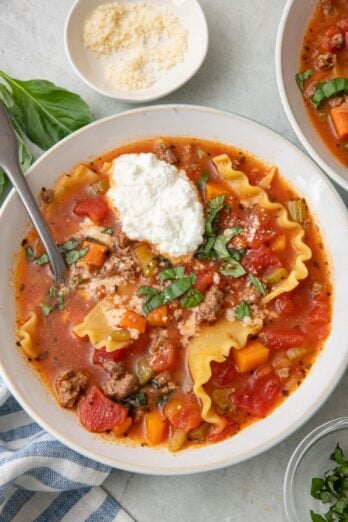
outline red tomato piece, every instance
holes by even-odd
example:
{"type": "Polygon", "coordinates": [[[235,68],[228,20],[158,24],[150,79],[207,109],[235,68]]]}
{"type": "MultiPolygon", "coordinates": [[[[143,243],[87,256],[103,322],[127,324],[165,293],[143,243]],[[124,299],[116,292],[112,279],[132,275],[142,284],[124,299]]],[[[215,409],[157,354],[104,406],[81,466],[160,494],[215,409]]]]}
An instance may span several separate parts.
{"type": "Polygon", "coordinates": [[[323,51],[327,52],[336,53],[342,49],[344,45],[344,36],[342,31],[336,26],[328,28],[324,35],[321,42],[321,47],[323,51]]]}
{"type": "Polygon", "coordinates": [[[268,241],[272,240],[277,234],[278,233],[274,230],[262,228],[260,228],[255,234],[255,235],[250,243],[249,241],[249,246],[254,249],[256,249],[260,247],[260,246],[268,241]]]}
{"type": "Polygon", "coordinates": [[[281,262],[277,256],[269,247],[265,245],[261,245],[258,249],[251,250],[247,252],[243,258],[242,263],[245,269],[249,272],[251,272],[255,275],[260,275],[270,268],[275,267],[281,267],[281,262]]]}
{"type": "Polygon", "coordinates": [[[212,270],[200,270],[196,272],[197,278],[195,285],[195,286],[200,292],[205,293],[208,289],[208,288],[214,284],[214,276],[216,272],[212,270]]]}
{"type": "Polygon", "coordinates": [[[233,398],[235,405],[250,414],[256,417],[264,417],[275,405],[280,396],[281,388],[281,384],[279,378],[274,373],[270,373],[259,378],[252,377],[243,387],[234,394],[233,398]]]}
{"type": "Polygon", "coordinates": [[[291,300],[292,299],[288,296],[290,295],[283,294],[276,299],[275,304],[275,308],[277,312],[281,315],[291,315],[295,313],[295,306],[291,300]]]}
{"type": "Polygon", "coordinates": [[[106,218],[108,211],[108,206],[103,200],[94,198],[95,199],[84,199],[79,201],[76,205],[73,211],[76,216],[83,217],[88,216],[93,222],[98,223],[102,221],[106,218]]]}
{"type": "Polygon", "coordinates": [[[348,31],[348,18],[346,17],[345,17],[338,22],[337,26],[345,33],[347,33],[348,31]]]}
{"type": "Polygon", "coordinates": [[[92,432],[104,432],[110,430],[124,422],[128,415],[128,410],[123,406],[108,399],[97,386],[93,385],[83,399],[79,402],[79,416],[81,424],[88,430],[92,432]]]}
{"type": "Polygon", "coordinates": [[[327,303],[323,301],[319,300],[315,300],[315,302],[307,317],[310,324],[328,324],[330,320],[329,307],[327,303]]]}
{"type": "Polygon", "coordinates": [[[103,366],[104,363],[111,360],[111,361],[118,362],[122,360],[127,356],[128,350],[125,348],[113,351],[114,352],[106,352],[105,348],[103,348],[94,351],[93,360],[93,364],[103,366]]]}
{"type": "Polygon", "coordinates": [[[236,380],[239,374],[236,368],[232,355],[231,354],[224,362],[220,363],[212,362],[211,365],[212,374],[211,381],[215,388],[227,388],[232,386],[236,384],[236,380]]]}
{"type": "Polygon", "coordinates": [[[226,426],[222,431],[218,432],[214,432],[214,431],[208,435],[207,439],[209,442],[213,442],[215,443],[224,440],[234,434],[238,431],[238,425],[234,422],[229,420],[226,426]]]}
{"type": "Polygon", "coordinates": [[[260,337],[263,343],[269,348],[276,350],[285,350],[293,347],[297,347],[302,346],[306,343],[307,337],[305,333],[298,329],[294,328],[266,328],[261,332],[260,337]]]}
{"type": "Polygon", "coordinates": [[[150,363],[151,368],[154,373],[159,373],[170,370],[175,366],[177,359],[177,346],[174,344],[169,342],[162,346],[161,346],[155,354],[151,356],[150,363]]]}
{"type": "Polygon", "coordinates": [[[184,395],[173,399],[164,406],[164,414],[174,428],[183,430],[187,433],[191,430],[197,427],[202,423],[201,410],[196,397],[192,394],[188,395],[184,395]]]}

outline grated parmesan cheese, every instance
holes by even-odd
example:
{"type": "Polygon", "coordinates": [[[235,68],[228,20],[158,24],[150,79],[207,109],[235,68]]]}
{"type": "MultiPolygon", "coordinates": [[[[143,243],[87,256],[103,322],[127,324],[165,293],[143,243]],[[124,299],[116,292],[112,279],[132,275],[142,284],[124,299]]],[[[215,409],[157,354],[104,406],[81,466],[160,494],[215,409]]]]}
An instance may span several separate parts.
{"type": "Polygon", "coordinates": [[[183,61],[188,45],[188,32],[184,28],[179,19],[168,9],[144,3],[126,4],[114,2],[99,6],[85,23],[84,28],[84,46],[94,53],[95,57],[109,57],[113,59],[108,63],[106,73],[109,83],[118,88],[126,90],[134,90],[145,89],[156,83],[166,71],[183,61]]]}

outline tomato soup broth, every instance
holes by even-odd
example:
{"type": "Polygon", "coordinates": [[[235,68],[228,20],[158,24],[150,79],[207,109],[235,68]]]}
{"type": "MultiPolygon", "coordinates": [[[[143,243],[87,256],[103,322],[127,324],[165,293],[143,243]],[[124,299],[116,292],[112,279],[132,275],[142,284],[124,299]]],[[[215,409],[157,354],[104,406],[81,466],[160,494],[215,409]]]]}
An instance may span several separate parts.
{"type": "Polygon", "coordinates": [[[125,145],[76,168],[59,180],[54,190],[43,190],[43,213],[68,265],[65,284],[54,286],[45,254],[33,229],[23,241],[15,273],[19,347],[63,407],[75,409],[82,425],[90,431],[110,434],[116,439],[126,437],[151,446],[166,443],[172,452],[199,443],[213,443],[229,437],[253,422],[268,415],[299,386],[311,368],[330,331],[332,293],[329,264],[320,232],[306,204],[277,172],[248,154],[230,146],[191,138],[156,138],[125,145]],[[190,255],[174,259],[157,250],[155,245],[131,239],[124,234],[120,217],[108,198],[110,170],[115,159],[126,154],[150,153],[185,172],[195,191],[204,211],[204,233],[202,245],[190,255]],[[117,322],[102,343],[87,321],[99,303],[109,303],[108,311],[117,322]],[[231,173],[259,190],[270,206],[277,201],[280,209],[273,211],[259,203],[237,193],[231,177],[220,174],[229,161],[231,173]],[[207,350],[199,351],[199,344],[208,335],[215,351],[203,365],[207,350]],[[222,325],[231,328],[232,343],[226,346],[222,325]],[[302,266],[302,275],[296,272],[298,264],[302,266]],[[294,286],[285,285],[295,277],[294,286]],[[281,212],[288,217],[279,219],[281,212]]]}

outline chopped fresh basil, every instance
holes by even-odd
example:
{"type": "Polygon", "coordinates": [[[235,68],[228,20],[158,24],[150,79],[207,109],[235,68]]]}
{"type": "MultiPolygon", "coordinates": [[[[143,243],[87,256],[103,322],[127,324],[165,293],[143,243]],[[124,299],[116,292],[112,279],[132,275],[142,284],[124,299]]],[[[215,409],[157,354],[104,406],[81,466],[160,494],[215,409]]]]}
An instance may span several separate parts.
{"type": "Polygon", "coordinates": [[[204,241],[198,248],[196,252],[196,257],[200,259],[207,259],[211,253],[215,243],[216,237],[217,236],[209,236],[205,237],[204,241]]]}
{"type": "Polygon", "coordinates": [[[129,397],[125,403],[127,407],[131,407],[136,408],[147,405],[148,401],[147,399],[147,395],[143,392],[141,391],[129,397]]]}
{"type": "Polygon", "coordinates": [[[234,227],[226,229],[223,233],[216,238],[213,248],[216,254],[218,259],[226,259],[231,257],[231,254],[228,249],[227,245],[232,238],[239,234],[243,232],[243,228],[239,226],[234,226],[234,227]]]}
{"type": "Polygon", "coordinates": [[[237,261],[233,259],[230,259],[222,265],[219,269],[220,273],[221,273],[225,276],[228,277],[238,278],[246,274],[246,271],[242,265],[237,261]]]}
{"type": "Polygon", "coordinates": [[[317,83],[315,91],[311,99],[316,108],[319,108],[322,102],[327,99],[338,96],[348,93],[348,79],[344,78],[336,78],[325,82],[321,82],[317,83]]]}
{"type": "Polygon", "coordinates": [[[346,522],[348,519],[348,463],[338,443],[336,448],[329,458],[337,464],[336,467],[327,471],[322,478],[316,477],[312,479],[311,486],[311,496],[325,504],[331,504],[330,508],[323,516],[311,510],[310,514],[313,522],[346,522]]]}
{"type": "Polygon", "coordinates": [[[195,288],[191,288],[181,300],[180,303],[182,307],[187,308],[193,307],[198,305],[199,304],[204,301],[205,297],[204,296],[200,291],[195,288]]]}
{"type": "Polygon", "coordinates": [[[48,263],[48,257],[45,253],[40,256],[36,257],[33,250],[30,246],[26,246],[25,249],[26,259],[31,262],[33,262],[38,265],[40,266],[48,263]]]}
{"type": "Polygon", "coordinates": [[[48,296],[51,297],[55,296],[57,293],[57,289],[54,285],[52,286],[51,286],[47,293],[48,296]]]}
{"type": "Polygon", "coordinates": [[[48,257],[46,253],[45,253],[40,256],[36,258],[35,257],[34,263],[40,266],[48,263],[49,261],[48,257]]]}
{"type": "Polygon", "coordinates": [[[88,252],[90,247],[88,246],[84,248],[79,250],[75,249],[71,250],[66,254],[65,259],[66,264],[70,266],[71,265],[75,263],[81,258],[88,252]]]}
{"type": "Polygon", "coordinates": [[[114,234],[113,233],[113,231],[111,227],[107,227],[103,229],[102,228],[101,233],[107,234],[110,235],[114,234]]]}
{"type": "Polygon", "coordinates": [[[252,317],[250,306],[248,304],[245,300],[242,300],[235,310],[235,317],[236,319],[241,321],[246,317],[252,317]]]}
{"type": "Polygon", "coordinates": [[[143,311],[145,315],[149,314],[153,310],[183,295],[193,286],[196,281],[196,275],[192,272],[187,276],[176,279],[160,293],[150,287],[143,287],[138,290],[137,295],[146,295],[146,301],[143,307],[143,311]]]}
{"type": "Polygon", "coordinates": [[[158,274],[160,280],[162,281],[178,279],[183,278],[185,273],[185,267],[179,267],[175,268],[169,268],[162,271],[158,274]]]}
{"type": "Polygon", "coordinates": [[[77,240],[73,239],[71,239],[69,240],[59,247],[60,252],[63,253],[68,252],[72,250],[76,249],[77,243],[78,243],[77,240]]]}
{"type": "Polygon", "coordinates": [[[156,404],[157,406],[161,407],[166,404],[169,400],[170,398],[170,394],[165,395],[161,396],[157,399],[156,404]]]}
{"type": "Polygon", "coordinates": [[[304,90],[304,84],[306,80],[312,76],[313,72],[313,70],[311,69],[309,69],[305,71],[297,74],[295,75],[295,79],[298,86],[302,93],[304,90]]]}
{"type": "Polygon", "coordinates": [[[150,381],[150,385],[156,390],[160,389],[160,386],[158,382],[155,378],[152,378],[150,381]]]}
{"type": "Polygon", "coordinates": [[[266,293],[265,289],[261,282],[257,277],[250,273],[249,274],[248,276],[253,285],[260,294],[264,296],[266,293]]]}
{"type": "Polygon", "coordinates": [[[40,307],[44,315],[47,316],[50,314],[54,307],[49,305],[41,304],[40,303],[40,307]]]}
{"type": "Polygon", "coordinates": [[[62,294],[58,294],[57,297],[57,306],[59,309],[63,309],[64,307],[64,296],[62,294]]]}
{"type": "Polygon", "coordinates": [[[200,193],[204,200],[205,196],[205,192],[206,186],[209,176],[208,172],[204,172],[200,177],[197,182],[197,186],[200,193]]]}
{"type": "Polygon", "coordinates": [[[33,250],[30,246],[26,246],[25,249],[25,253],[27,261],[33,262],[35,259],[35,255],[33,250]]]}
{"type": "Polygon", "coordinates": [[[225,195],[220,195],[210,200],[208,203],[206,214],[205,228],[205,232],[208,236],[211,235],[215,235],[215,230],[216,222],[219,212],[224,208],[225,204],[225,195]]]}

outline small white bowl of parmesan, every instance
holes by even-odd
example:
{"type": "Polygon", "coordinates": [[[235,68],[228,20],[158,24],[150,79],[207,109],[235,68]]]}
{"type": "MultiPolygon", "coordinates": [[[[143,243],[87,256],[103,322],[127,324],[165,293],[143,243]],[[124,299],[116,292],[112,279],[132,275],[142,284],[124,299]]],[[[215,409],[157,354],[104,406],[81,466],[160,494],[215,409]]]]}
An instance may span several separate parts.
{"type": "Polygon", "coordinates": [[[68,58],[72,66],[78,74],[88,85],[101,94],[131,103],[149,102],[165,96],[182,86],[198,71],[206,56],[208,48],[208,29],[204,12],[197,0],[106,0],[76,0],[67,18],[65,29],[65,47],[68,58]]]}

